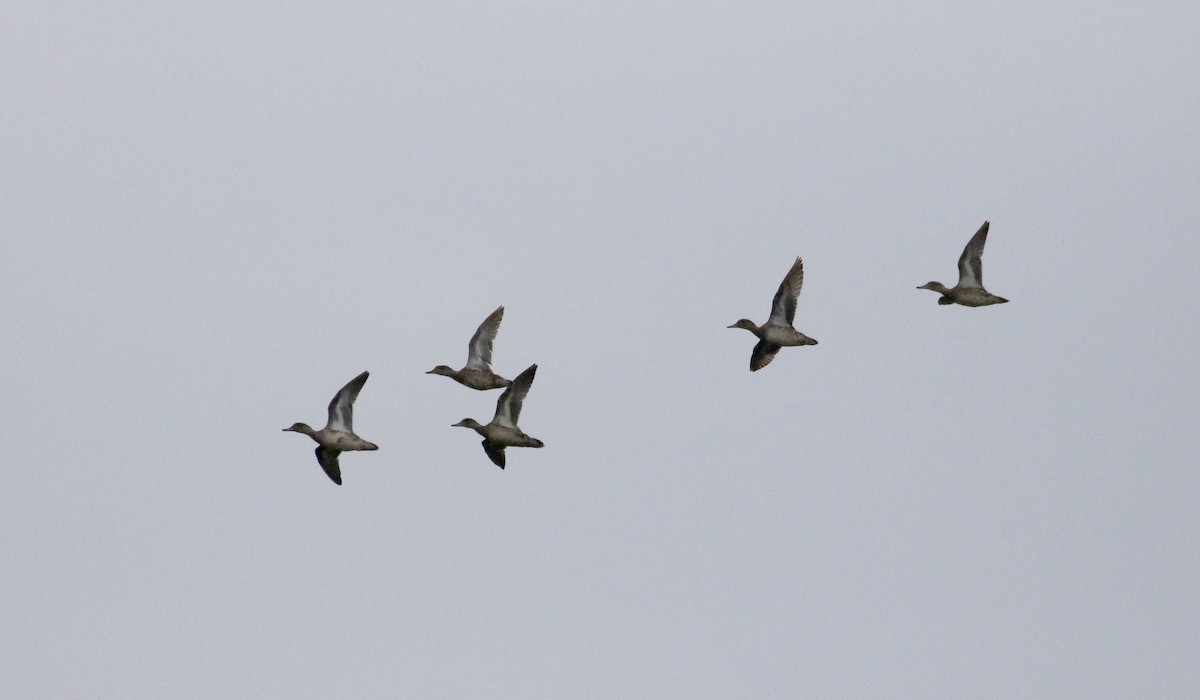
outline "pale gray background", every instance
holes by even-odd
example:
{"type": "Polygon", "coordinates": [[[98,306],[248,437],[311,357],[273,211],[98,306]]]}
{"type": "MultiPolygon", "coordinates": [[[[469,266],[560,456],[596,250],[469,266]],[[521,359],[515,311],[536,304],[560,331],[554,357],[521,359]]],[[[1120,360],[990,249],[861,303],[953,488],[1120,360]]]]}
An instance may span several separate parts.
{"type": "Polygon", "coordinates": [[[0,499],[0,694],[5,697],[852,698],[1194,698],[1200,696],[1200,552],[1196,274],[1200,212],[1200,6],[1193,2],[1055,4],[1005,1],[844,8],[844,3],[484,3],[8,2],[0,11],[3,465],[0,499]],[[499,303],[509,309],[496,344],[495,368],[510,377],[534,361],[541,366],[520,423],[547,448],[511,451],[506,472],[492,467],[461,417],[490,418],[496,398],[423,373],[439,362],[460,366],[474,327],[499,303]],[[344,455],[341,489],[320,473],[309,440],[280,430],[298,419],[322,425],[331,394],[364,368],[373,373],[358,401],[356,428],[381,451],[344,455]],[[748,373],[752,335],[725,327],[743,315],[760,322],[794,255],[807,262],[796,325],[821,345],[783,351],[767,370],[748,373]],[[993,221],[985,262],[987,286],[1013,303],[984,309],[944,308],[919,283],[954,280],[957,255],[984,218],[993,221]]]}

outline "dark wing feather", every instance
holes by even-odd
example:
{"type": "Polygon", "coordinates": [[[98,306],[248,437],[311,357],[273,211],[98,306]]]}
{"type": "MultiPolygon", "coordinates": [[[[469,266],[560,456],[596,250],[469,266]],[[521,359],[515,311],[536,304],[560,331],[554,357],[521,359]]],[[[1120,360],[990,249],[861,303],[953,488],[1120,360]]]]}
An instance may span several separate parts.
{"type": "Polygon", "coordinates": [[[750,371],[756,371],[766,366],[770,363],[781,348],[781,346],[769,343],[761,339],[753,349],[750,364],[750,371]]]}
{"type": "Polygon", "coordinates": [[[337,451],[331,450],[318,446],[315,451],[318,462],[330,479],[336,484],[341,485],[342,481],[338,457],[340,453],[337,451]]]}
{"type": "Polygon", "coordinates": [[[506,456],[504,445],[497,446],[485,439],[482,443],[485,452],[494,464],[503,469],[505,468],[506,456]]]}

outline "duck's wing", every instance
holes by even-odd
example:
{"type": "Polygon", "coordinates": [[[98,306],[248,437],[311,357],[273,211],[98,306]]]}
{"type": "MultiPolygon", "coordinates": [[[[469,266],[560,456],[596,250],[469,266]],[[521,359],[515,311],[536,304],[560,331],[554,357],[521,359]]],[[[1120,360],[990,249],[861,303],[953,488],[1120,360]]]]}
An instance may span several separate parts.
{"type": "Polygon", "coordinates": [[[753,349],[750,364],[750,371],[756,371],[768,365],[775,357],[782,346],[769,343],[761,339],[753,349]]]}
{"type": "Polygon", "coordinates": [[[318,446],[315,451],[317,459],[320,465],[329,478],[336,484],[341,485],[342,481],[338,457],[340,453],[337,451],[318,446]]]}
{"type": "Polygon", "coordinates": [[[485,452],[492,462],[500,468],[505,469],[506,456],[505,447],[502,445],[495,445],[486,439],[481,442],[485,452]]]}
{"type": "Polygon", "coordinates": [[[328,409],[328,420],[326,428],[346,432],[353,432],[352,425],[352,410],[354,401],[368,378],[370,372],[364,371],[339,390],[330,403],[328,409]]]}
{"type": "Polygon", "coordinates": [[[780,325],[792,325],[796,308],[796,302],[802,286],[804,277],[803,262],[798,256],[784,278],[773,300],[771,312],[768,323],[780,325]]]}
{"type": "Polygon", "coordinates": [[[958,261],[959,275],[958,287],[983,288],[982,278],[983,274],[982,267],[982,257],[990,223],[986,220],[981,227],[972,237],[964,249],[958,261]]]}
{"type": "Polygon", "coordinates": [[[504,314],[504,307],[500,306],[487,317],[480,325],[470,340],[467,367],[478,369],[489,369],[492,358],[493,343],[504,314]]]}
{"type": "Polygon", "coordinates": [[[502,426],[515,429],[523,403],[523,401],[529,390],[537,370],[537,365],[533,364],[514,379],[501,395],[497,402],[497,408],[493,422],[502,426]]]}

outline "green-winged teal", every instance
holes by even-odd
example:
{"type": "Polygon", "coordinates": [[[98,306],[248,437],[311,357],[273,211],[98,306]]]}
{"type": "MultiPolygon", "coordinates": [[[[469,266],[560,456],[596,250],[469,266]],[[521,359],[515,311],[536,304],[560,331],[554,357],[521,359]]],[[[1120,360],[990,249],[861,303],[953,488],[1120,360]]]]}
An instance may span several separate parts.
{"type": "Polygon", "coordinates": [[[491,362],[493,342],[504,314],[504,307],[500,306],[482,322],[470,340],[467,364],[459,371],[445,365],[440,365],[425,373],[447,376],[468,387],[479,390],[487,390],[509,386],[511,382],[493,372],[490,366],[491,362]]]}
{"type": "Polygon", "coordinates": [[[339,390],[328,406],[328,418],[326,426],[320,430],[315,430],[305,423],[296,423],[282,430],[301,433],[309,436],[319,444],[315,451],[318,462],[332,481],[338,485],[342,483],[338,458],[342,451],[352,451],[377,450],[378,446],[359,437],[353,432],[352,423],[353,403],[369,376],[369,372],[364,371],[339,390]]]}
{"type": "Polygon", "coordinates": [[[482,442],[483,449],[492,462],[504,470],[505,465],[505,448],[509,446],[543,448],[543,442],[524,433],[518,428],[517,423],[524,399],[529,390],[537,370],[535,363],[517,376],[499,397],[494,417],[489,424],[483,425],[470,418],[466,418],[452,426],[469,428],[474,430],[484,438],[482,442]]]}
{"type": "Polygon", "coordinates": [[[760,339],[753,349],[750,364],[750,371],[756,371],[768,365],[783,346],[817,345],[818,341],[796,330],[793,326],[797,298],[801,290],[804,275],[802,259],[798,256],[781,283],[773,299],[769,320],[761,327],[747,319],[741,319],[729,327],[747,329],[760,339]]]}
{"type": "Polygon", "coordinates": [[[982,286],[982,256],[988,233],[990,222],[985,221],[978,231],[974,234],[964,249],[958,261],[959,277],[958,284],[952,288],[946,288],[941,282],[931,281],[917,288],[933,290],[941,294],[938,300],[939,305],[957,304],[972,307],[977,307],[1003,303],[1009,300],[990,293],[982,286]]]}

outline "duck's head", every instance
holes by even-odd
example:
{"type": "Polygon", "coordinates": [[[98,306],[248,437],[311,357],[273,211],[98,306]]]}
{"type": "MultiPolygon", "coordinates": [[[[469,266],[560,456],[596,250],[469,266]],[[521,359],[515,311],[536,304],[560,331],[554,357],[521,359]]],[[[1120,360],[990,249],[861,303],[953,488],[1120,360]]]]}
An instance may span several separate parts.
{"type": "Polygon", "coordinates": [[[311,435],[314,432],[312,428],[306,424],[298,421],[291,426],[282,430],[284,431],[288,431],[311,435]]]}
{"type": "Polygon", "coordinates": [[[926,289],[935,291],[940,292],[944,292],[948,290],[942,283],[935,281],[930,281],[925,284],[918,287],[916,289],[926,289]]]}
{"type": "Polygon", "coordinates": [[[443,365],[439,365],[434,368],[425,374],[433,374],[447,376],[453,376],[457,373],[451,367],[443,365]]]}
{"type": "Polygon", "coordinates": [[[482,425],[472,418],[465,418],[460,421],[452,425],[451,427],[463,427],[477,430],[483,427],[482,425]]]}
{"type": "Polygon", "coordinates": [[[730,328],[739,328],[755,332],[758,330],[758,325],[748,319],[743,318],[738,320],[737,322],[727,327],[730,328]]]}

